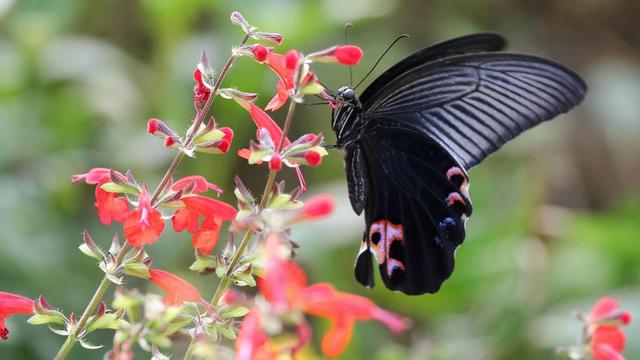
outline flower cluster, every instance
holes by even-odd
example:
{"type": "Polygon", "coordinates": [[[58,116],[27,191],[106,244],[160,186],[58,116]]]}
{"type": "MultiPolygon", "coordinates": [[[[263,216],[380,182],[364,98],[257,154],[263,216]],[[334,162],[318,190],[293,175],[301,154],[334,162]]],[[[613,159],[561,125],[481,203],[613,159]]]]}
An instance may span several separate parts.
{"type": "Polygon", "coordinates": [[[244,360],[259,358],[276,358],[279,354],[295,353],[310,341],[311,329],[302,314],[326,318],[330,323],[330,328],[323,338],[321,349],[326,356],[333,357],[342,353],[352,337],[355,320],[377,320],[384,324],[392,331],[399,332],[406,330],[410,324],[408,320],[378,307],[366,298],[337,291],[332,285],[325,283],[308,285],[305,274],[299,266],[286,256],[290,252],[281,250],[285,246],[281,238],[276,235],[271,235],[265,243],[265,258],[261,277],[258,282],[259,295],[249,313],[242,322],[239,338],[236,343],[237,359],[244,360]],[[282,333],[286,328],[294,329],[297,341],[284,348],[269,339],[282,333]]]}
{"type": "Polygon", "coordinates": [[[619,309],[619,305],[616,299],[609,297],[603,297],[596,303],[588,314],[577,313],[578,318],[583,322],[583,333],[582,344],[579,346],[558,349],[560,353],[566,354],[573,359],[582,359],[590,356],[597,360],[624,360],[623,353],[626,343],[626,336],[620,327],[629,324],[632,319],[631,313],[619,309]]]}
{"type": "Polygon", "coordinates": [[[179,332],[191,340],[185,357],[218,358],[234,350],[224,342],[235,341],[236,359],[270,358],[278,354],[295,353],[309,342],[312,330],[305,316],[325,317],[331,324],[322,342],[322,352],[328,356],[339,355],[350,341],[355,321],[377,320],[396,333],[408,328],[408,320],[380,308],[368,299],[338,291],[327,283],[308,285],[305,274],[291,257],[297,245],[291,237],[291,227],[300,222],[329,216],[334,208],[334,199],[327,195],[317,195],[302,201],[306,186],[300,168],[304,166],[319,166],[327,152],[323,146],[323,134],[303,134],[293,141],[287,137],[296,104],[308,95],[329,98],[328,93],[309,66],[315,62],[357,64],[363,52],[354,45],[336,46],[306,55],[294,49],[279,55],[274,48],[284,42],[281,34],[259,31],[238,13],[233,13],[230,20],[245,32],[244,40],[234,49],[219,74],[215,73],[203,51],[193,74],[195,117],[183,135],[158,118],[147,120],[146,132],[161,139],[165,148],[177,151],[175,159],[155,189],[136,179],[131,171],[123,172],[107,168],[94,168],[71,177],[73,183],[82,181],[95,187],[95,207],[101,224],[118,226],[108,249],[102,249],[86,229],[82,233],[81,252],[95,260],[105,276],[81,316],[68,315],[50,306],[42,296],[35,301],[19,295],[0,292],[0,338],[9,336],[3,319],[15,314],[31,314],[30,324],[47,324],[53,332],[67,338],[55,359],[64,359],[76,342],[88,349],[99,348],[87,341],[87,335],[101,329],[115,330],[113,345],[107,355],[109,359],[132,359],[135,345],[150,352],[155,359],[167,359],[159,350],[169,349],[179,332]],[[198,175],[172,179],[182,159],[199,154],[227,154],[235,136],[230,127],[219,127],[209,110],[217,95],[234,100],[247,111],[257,127],[256,140],[249,140],[249,147],[237,152],[251,164],[267,164],[270,171],[264,193],[256,199],[237,176],[236,183],[237,208],[206,193],[212,192],[217,196],[224,192],[221,188],[198,175]],[[215,274],[221,279],[212,299],[207,302],[196,287],[175,274],[156,268],[146,249],[160,239],[169,227],[177,233],[186,232],[190,234],[195,260],[189,269],[203,275],[215,274]],[[235,60],[248,56],[272,69],[278,77],[275,97],[263,109],[256,104],[258,95],[230,88],[222,89],[220,85],[235,60]],[[145,279],[164,291],[164,297],[125,288],[125,275],[145,279]],[[276,181],[283,164],[296,170],[300,185],[287,194],[284,181],[276,181]],[[280,108],[289,101],[289,110],[283,128],[266,113],[280,108]],[[295,344],[282,346],[274,339],[294,328],[295,344]],[[111,283],[118,285],[110,310],[102,299],[111,283]],[[226,246],[218,252],[214,251],[226,221],[229,225],[226,246]],[[258,287],[258,295],[253,297],[229,288],[232,284],[239,287],[258,287]],[[240,243],[235,241],[234,233],[245,233],[240,243]],[[118,231],[124,235],[124,244],[119,239],[118,231]]]}

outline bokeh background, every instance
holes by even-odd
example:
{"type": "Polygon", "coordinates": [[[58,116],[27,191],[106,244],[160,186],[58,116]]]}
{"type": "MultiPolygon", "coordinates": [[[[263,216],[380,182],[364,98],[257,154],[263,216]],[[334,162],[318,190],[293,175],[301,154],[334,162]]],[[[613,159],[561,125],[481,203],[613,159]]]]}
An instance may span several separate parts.
{"type": "MultiPolygon", "coordinates": [[[[369,296],[384,307],[411,317],[416,324],[409,333],[395,337],[379,324],[361,323],[343,359],[553,359],[555,346],[576,343],[581,327],[570,311],[589,308],[602,294],[616,295],[625,307],[640,316],[640,61],[639,2],[635,0],[412,0],[217,1],[213,0],[0,0],[0,290],[36,297],[40,294],[66,311],[81,312],[102,275],[93,262],[76,250],[84,227],[105,247],[119,227],[102,227],[94,211],[93,187],[71,184],[69,176],[97,166],[132,169],[138,179],[155,186],[174,154],[145,132],[146,120],[153,116],[178,129],[185,128],[193,115],[191,75],[203,47],[218,70],[242,32],[227,21],[231,11],[238,10],[259,29],[285,34],[282,52],[294,47],[307,52],[342,43],[344,22],[354,23],[349,40],[365,49],[365,60],[353,70],[358,81],[397,34],[408,33],[411,37],[400,42],[383,60],[375,75],[410,53],[436,41],[476,31],[496,31],[508,37],[512,50],[549,56],[573,68],[584,77],[591,88],[587,99],[577,110],[525,133],[471,172],[474,215],[468,223],[468,237],[457,253],[456,272],[436,296],[408,297],[378,287],[371,291],[358,287],[351,274],[364,222],[350,211],[340,153],[334,151],[319,168],[305,170],[311,193],[328,192],[337,194],[338,211],[327,220],[297,228],[294,235],[302,246],[298,254],[312,281],[329,281],[340,289],[369,296]]],[[[181,166],[178,175],[202,174],[228,191],[222,198],[232,203],[232,175],[238,174],[255,190],[261,189],[266,177],[265,168],[251,167],[232,154],[225,156],[202,156],[181,166]]],[[[0,344],[0,359],[50,359],[63,340],[43,327],[27,326],[24,315],[9,318],[10,340],[0,344]]],[[[158,267],[171,270],[198,284],[207,298],[214,291],[215,277],[199,277],[185,270],[193,256],[188,234],[176,234],[168,227],[164,238],[149,249],[158,267]]],[[[275,91],[276,77],[264,67],[246,58],[235,65],[225,85],[263,94],[257,103],[264,106],[275,91]]],[[[218,122],[236,131],[232,152],[247,145],[255,126],[237,105],[218,98],[213,106],[218,122]]],[[[321,130],[332,143],[328,108],[314,107],[298,111],[292,135],[321,130]]],[[[334,88],[348,84],[348,71],[343,66],[316,66],[321,80],[334,88]]],[[[627,359],[640,359],[640,325],[628,326],[627,359]]],[[[103,352],[75,348],[71,359],[98,359],[103,352]]],[[[110,333],[92,335],[91,342],[111,344],[110,333]]],[[[147,287],[145,283],[133,281],[130,286],[147,287]]],[[[320,320],[315,329],[327,328],[320,320]]]]}

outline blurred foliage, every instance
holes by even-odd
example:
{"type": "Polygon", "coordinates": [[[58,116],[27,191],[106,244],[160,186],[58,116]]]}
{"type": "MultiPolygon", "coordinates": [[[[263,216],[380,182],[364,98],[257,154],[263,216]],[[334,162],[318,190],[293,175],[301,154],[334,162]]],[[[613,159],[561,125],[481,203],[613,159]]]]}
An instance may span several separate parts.
{"type": "MultiPolygon", "coordinates": [[[[363,47],[367,56],[353,74],[358,81],[398,33],[409,33],[412,37],[399,43],[383,60],[375,75],[406,55],[430,43],[474,31],[496,31],[509,37],[512,49],[550,56],[578,70],[590,84],[590,96],[578,110],[526,133],[471,172],[474,209],[465,243],[457,253],[457,270],[437,295],[414,297],[388,292],[381,285],[370,291],[359,287],[351,276],[363,223],[349,209],[340,153],[333,152],[322,167],[306,171],[312,192],[327,191],[338,195],[339,210],[332,218],[296,229],[302,248],[298,254],[313,281],[332,281],[339,289],[365,294],[383,306],[411,317],[416,322],[412,332],[395,337],[380,325],[360,324],[344,359],[549,359],[555,346],[576,342],[580,324],[569,315],[574,308],[586,310],[605,293],[619,297],[624,307],[640,315],[640,249],[637,238],[640,233],[640,140],[640,34],[637,30],[638,1],[468,0],[310,0],[306,1],[124,0],[0,0],[0,289],[33,297],[43,293],[52,305],[80,313],[101,276],[97,267],[77,250],[85,226],[104,245],[118,228],[100,226],[93,208],[93,190],[87,186],[70,184],[69,176],[99,165],[134,171],[138,179],[154,185],[173,155],[144,131],[146,120],[154,115],[176,128],[185,128],[193,114],[191,74],[203,47],[218,68],[242,34],[227,21],[230,11],[238,10],[263,30],[282,32],[286,40],[280,52],[294,47],[308,52],[343,42],[343,23],[354,22],[349,40],[363,47]]],[[[178,175],[202,174],[227,190],[222,199],[232,201],[232,176],[239,173],[251,188],[260,189],[267,172],[232,156],[202,156],[181,166],[178,175]]],[[[1,359],[48,359],[63,342],[45,328],[26,325],[24,316],[8,319],[12,338],[0,345],[1,359]]],[[[211,277],[200,278],[185,271],[193,258],[188,236],[167,231],[164,239],[149,249],[157,267],[177,272],[198,284],[207,298],[214,290],[211,277]]],[[[249,60],[237,62],[225,85],[262,94],[258,103],[263,107],[275,91],[275,77],[262,66],[249,60]]],[[[219,100],[213,105],[217,120],[237,133],[232,151],[245,146],[255,130],[246,113],[230,102],[219,100]]],[[[313,107],[299,111],[292,134],[321,130],[331,138],[327,108],[313,107]]],[[[348,70],[317,66],[322,82],[334,88],[348,83],[348,70]]],[[[629,328],[628,359],[640,358],[638,321],[629,328]]],[[[72,359],[96,359],[99,353],[75,348],[72,359]]],[[[90,342],[110,344],[110,334],[105,331],[90,342]]],[[[144,282],[132,281],[130,286],[147,286],[144,282]]]]}

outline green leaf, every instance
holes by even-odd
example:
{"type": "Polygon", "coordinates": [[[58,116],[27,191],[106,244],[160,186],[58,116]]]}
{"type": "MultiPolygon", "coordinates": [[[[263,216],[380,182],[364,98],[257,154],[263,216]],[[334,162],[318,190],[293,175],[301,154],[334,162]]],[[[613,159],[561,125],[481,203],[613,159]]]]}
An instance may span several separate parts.
{"type": "Polygon", "coordinates": [[[249,311],[250,310],[246,308],[241,306],[238,306],[234,307],[227,307],[221,310],[219,315],[224,318],[231,318],[242,317],[246,315],[249,311]]]}
{"type": "Polygon", "coordinates": [[[194,271],[198,271],[198,272],[206,269],[215,267],[216,261],[215,259],[211,257],[205,256],[197,252],[196,259],[189,268],[190,270],[194,271]]]}
{"type": "Polygon", "coordinates": [[[107,192],[116,193],[122,193],[134,195],[138,195],[139,194],[139,190],[135,187],[130,185],[118,184],[113,182],[109,182],[104,184],[100,187],[107,192]]]}

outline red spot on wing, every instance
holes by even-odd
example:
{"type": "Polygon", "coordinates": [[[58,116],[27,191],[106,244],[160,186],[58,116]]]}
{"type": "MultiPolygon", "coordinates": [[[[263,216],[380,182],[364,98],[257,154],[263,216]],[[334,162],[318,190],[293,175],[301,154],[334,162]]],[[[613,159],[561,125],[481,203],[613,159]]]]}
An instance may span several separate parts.
{"type": "Polygon", "coordinates": [[[387,275],[390,277],[395,269],[405,269],[404,265],[400,260],[390,257],[390,250],[393,243],[398,241],[404,245],[404,233],[402,224],[393,224],[392,222],[385,220],[380,220],[375,222],[370,226],[369,233],[369,244],[371,252],[373,253],[379,265],[386,263],[387,271],[387,275]],[[375,235],[379,236],[378,242],[374,244],[373,239],[375,235]]]}

